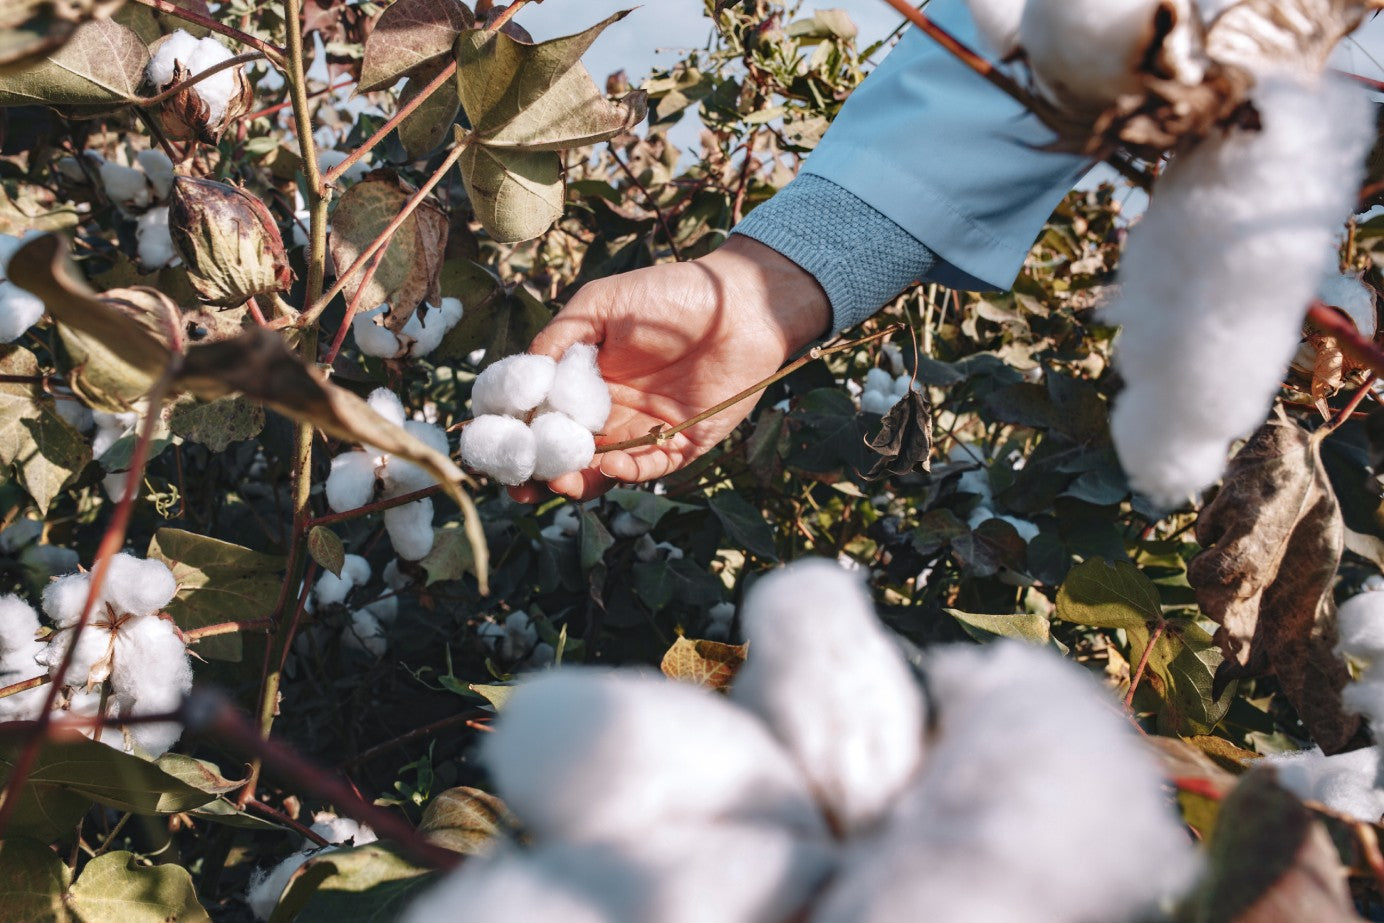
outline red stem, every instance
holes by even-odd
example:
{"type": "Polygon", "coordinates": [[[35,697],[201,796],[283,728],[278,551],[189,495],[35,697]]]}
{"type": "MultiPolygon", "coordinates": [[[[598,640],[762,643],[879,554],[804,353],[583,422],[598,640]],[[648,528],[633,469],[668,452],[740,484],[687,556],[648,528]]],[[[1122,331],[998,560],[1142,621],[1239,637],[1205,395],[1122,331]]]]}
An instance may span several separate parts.
{"type": "Polygon", "coordinates": [[[381,258],[377,255],[362,276],[357,291],[349,303],[341,324],[335,336],[327,354],[323,360],[323,364],[331,366],[343,345],[346,336],[359,309],[361,301],[366,293],[381,262],[381,258]]]}
{"type": "Polygon", "coordinates": [[[0,698],[4,698],[34,688],[38,687],[50,682],[50,678],[46,673],[29,679],[20,681],[0,688],[0,698]]]}
{"type": "Polygon", "coordinates": [[[1160,621],[1152,633],[1131,679],[1130,687],[1126,696],[1124,704],[1127,708],[1131,706],[1139,684],[1145,673],[1151,652],[1166,629],[1167,621],[1160,621]]]}
{"type": "Polygon", "coordinates": [[[208,638],[245,631],[253,631],[266,630],[273,627],[275,621],[271,618],[263,618],[250,620],[219,623],[186,630],[181,632],[187,644],[192,644],[208,638]]]}
{"type": "Polygon", "coordinates": [[[402,107],[368,139],[345,159],[322,177],[323,186],[330,186],[338,180],[342,174],[361,159],[403,121],[425,102],[438,88],[455,76],[457,65],[454,59],[407,104],[402,107]]]}
{"type": "Polygon", "coordinates": [[[381,511],[433,496],[442,490],[440,484],[394,497],[372,502],[356,509],[313,518],[307,521],[307,528],[351,520],[372,513],[381,511]]]}

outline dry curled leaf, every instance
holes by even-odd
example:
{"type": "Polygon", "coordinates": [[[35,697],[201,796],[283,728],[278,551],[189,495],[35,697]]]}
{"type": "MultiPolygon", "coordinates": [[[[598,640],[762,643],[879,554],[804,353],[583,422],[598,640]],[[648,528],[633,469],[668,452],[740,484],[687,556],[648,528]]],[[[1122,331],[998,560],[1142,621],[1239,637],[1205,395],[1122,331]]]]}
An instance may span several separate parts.
{"type": "Polygon", "coordinates": [[[1348,678],[1344,664],[1333,652],[1337,639],[1335,608],[1331,591],[1344,545],[1344,523],[1314,440],[1277,406],[1273,415],[1250,439],[1231,462],[1221,491],[1197,518],[1196,537],[1205,550],[1192,560],[1187,573],[1203,612],[1221,625],[1215,636],[1225,658],[1216,674],[1216,695],[1232,679],[1273,673],[1315,740],[1328,754],[1338,751],[1355,735],[1360,719],[1344,712],[1340,694],[1348,678]]]}
{"type": "Polygon", "coordinates": [[[665,654],[660,665],[663,673],[671,679],[694,684],[715,690],[727,689],[733,682],[736,674],[747,658],[748,644],[734,645],[708,640],[696,640],[679,637],[665,654]]]}
{"type": "Polygon", "coordinates": [[[1227,6],[1209,24],[1206,39],[1207,54],[1220,63],[1236,65],[1258,73],[1268,68],[1298,67],[1316,73],[1325,67],[1329,56],[1340,41],[1359,26],[1368,10],[1384,6],[1379,0],[1239,0],[1227,6]]]}
{"type": "Polygon", "coordinates": [[[930,456],[932,445],[932,420],[930,403],[922,393],[911,390],[884,415],[880,432],[866,444],[880,456],[865,476],[872,481],[890,474],[903,475],[916,471],[927,473],[930,469],[930,456]]]}

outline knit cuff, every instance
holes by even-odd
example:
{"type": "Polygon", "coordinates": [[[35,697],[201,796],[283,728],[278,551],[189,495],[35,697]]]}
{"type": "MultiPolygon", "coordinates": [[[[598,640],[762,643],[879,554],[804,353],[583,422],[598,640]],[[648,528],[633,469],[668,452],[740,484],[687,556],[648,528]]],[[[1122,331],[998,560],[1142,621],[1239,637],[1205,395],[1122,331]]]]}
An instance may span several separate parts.
{"type": "Polygon", "coordinates": [[[913,281],[924,278],[937,262],[936,254],[906,231],[843,187],[813,174],[801,174],[776,195],[750,212],[733,230],[772,248],[812,275],[827,294],[832,307],[834,332],[841,332],[870,317],[913,281]]]}

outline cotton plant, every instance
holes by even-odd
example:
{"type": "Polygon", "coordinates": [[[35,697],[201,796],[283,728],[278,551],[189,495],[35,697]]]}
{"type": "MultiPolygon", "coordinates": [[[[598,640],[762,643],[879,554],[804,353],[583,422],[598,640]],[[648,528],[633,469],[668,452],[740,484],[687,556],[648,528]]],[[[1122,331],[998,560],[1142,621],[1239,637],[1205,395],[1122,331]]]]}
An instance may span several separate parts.
{"type": "MultiPolygon", "coordinates": [[[[342,512],[358,509],[376,499],[393,498],[432,486],[436,482],[422,467],[371,446],[343,453],[332,460],[330,473],[325,485],[326,500],[333,511],[342,512]]],[[[434,539],[432,524],[434,509],[429,497],[384,510],[383,520],[395,552],[400,558],[410,561],[421,560],[431,551],[434,539]]],[[[448,454],[446,431],[436,425],[406,419],[404,409],[397,395],[385,388],[378,388],[369,395],[368,402],[374,411],[437,451],[448,454]]]]}
{"type": "MultiPolygon", "coordinates": [[[[161,106],[160,115],[164,130],[175,140],[190,140],[194,138],[210,143],[217,139],[232,120],[247,111],[254,94],[243,73],[243,64],[218,71],[177,94],[161,106]]],[[[213,36],[198,38],[180,28],[154,43],[145,72],[146,80],[161,92],[190,77],[195,76],[235,56],[213,36]]]]}
{"type": "Polygon", "coordinates": [[[562,668],[518,687],[481,749],[498,793],[526,826],[528,846],[508,845],[468,862],[408,908],[406,923],[445,919],[459,906],[478,918],[568,921],[949,921],[1042,920],[1046,923],[1137,920],[1157,902],[1186,888],[1197,870],[1193,849],[1162,792],[1157,765],[1095,681],[1051,652],[1006,641],[939,649],[924,658],[927,694],[858,581],[827,561],[805,561],[759,580],[747,595],[741,618],[751,651],[728,696],[628,671],[562,668]],[[1109,848],[1109,818],[1121,818],[1121,849],[1109,848]]]}
{"type": "Polygon", "coordinates": [[[388,359],[419,358],[426,356],[438,347],[448,332],[456,326],[463,316],[463,305],[459,299],[444,296],[438,306],[428,305],[412,314],[398,333],[376,322],[389,312],[389,304],[382,304],[369,311],[358,314],[352,321],[352,331],[357,347],[364,355],[388,359]]]}
{"type": "Polygon", "coordinates": [[[0,552],[17,560],[19,564],[28,570],[34,583],[42,585],[52,576],[77,570],[79,560],[77,553],[71,549],[50,544],[43,540],[44,527],[42,522],[34,519],[22,518],[0,531],[0,552]]]}
{"type": "Polygon", "coordinates": [[[9,280],[8,273],[10,259],[23,243],[41,233],[37,231],[28,231],[22,236],[0,234],[0,342],[8,343],[16,340],[41,319],[44,313],[44,304],[39,297],[19,287],[9,280]]]}
{"type": "MultiPolygon", "coordinates": [[[[43,608],[55,628],[35,660],[55,679],[70,648],[73,656],[63,679],[70,712],[95,715],[102,697],[100,686],[109,683],[108,718],[118,727],[121,719],[174,711],[192,686],[192,669],[185,641],[174,623],[161,614],[178,590],[173,574],[164,563],[121,553],[111,557],[105,578],[84,630],[78,635],[76,631],[91,585],[91,574],[83,571],[58,578],[43,591],[43,608]]],[[[170,722],[126,724],[116,733],[102,735],[102,740],[158,757],[174,745],[181,734],[181,724],[170,722]]]]}
{"type": "Polygon", "coordinates": [[[503,358],[480,373],[472,387],[473,418],[461,432],[461,456],[464,463],[506,485],[516,486],[532,479],[547,481],[565,473],[580,470],[591,462],[595,453],[594,435],[603,428],[611,410],[611,394],[598,368],[596,346],[574,343],[558,362],[547,356],[522,354],[503,358]]]}
{"type": "Polygon", "coordinates": [[[299,849],[281,861],[271,869],[257,869],[251,876],[246,895],[246,902],[257,921],[269,921],[285,889],[298,871],[310,859],[349,846],[361,846],[376,842],[377,836],[369,826],[359,824],[352,819],[339,817],[329,812],[320,812],[315,815],[311,830],[327,841],[328,845],[320,847],[305,839],[299,849]]]}

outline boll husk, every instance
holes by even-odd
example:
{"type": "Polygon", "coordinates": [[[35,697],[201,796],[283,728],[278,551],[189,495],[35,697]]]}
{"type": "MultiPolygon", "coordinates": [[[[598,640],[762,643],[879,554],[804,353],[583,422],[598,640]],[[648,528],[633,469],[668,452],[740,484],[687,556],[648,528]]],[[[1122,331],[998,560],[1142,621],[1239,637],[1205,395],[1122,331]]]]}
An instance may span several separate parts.
{"type": "Polygon", "coordinates": [[[173,245],[187,266],[190,279],[200,298],[210,305],[227,307],[238,306],[257,295],[282,291],[291,285],[293,278],[278,227],[262,201],[241,188],[209,180],[183,176],[175,179],[168,211],[168,222],[173,245]]]}
{"type": "MultiPolygon", "coordinates": [[[[249,110],[253,102],[253,89],[247,81],[243,64],[222,71],[190,87],[185,88],[161,104],[158,111],[161,126],[170,139],[178,141],[198,140],[207,144],[216,144],[228,126],[249,110]]],[[[148,79],[161,93],[214,65],[230,59],[233,54],[213,37],[196,39],[183,29],[156,40],[150,47],[150,59],[145,72],[148,79]]]]}

